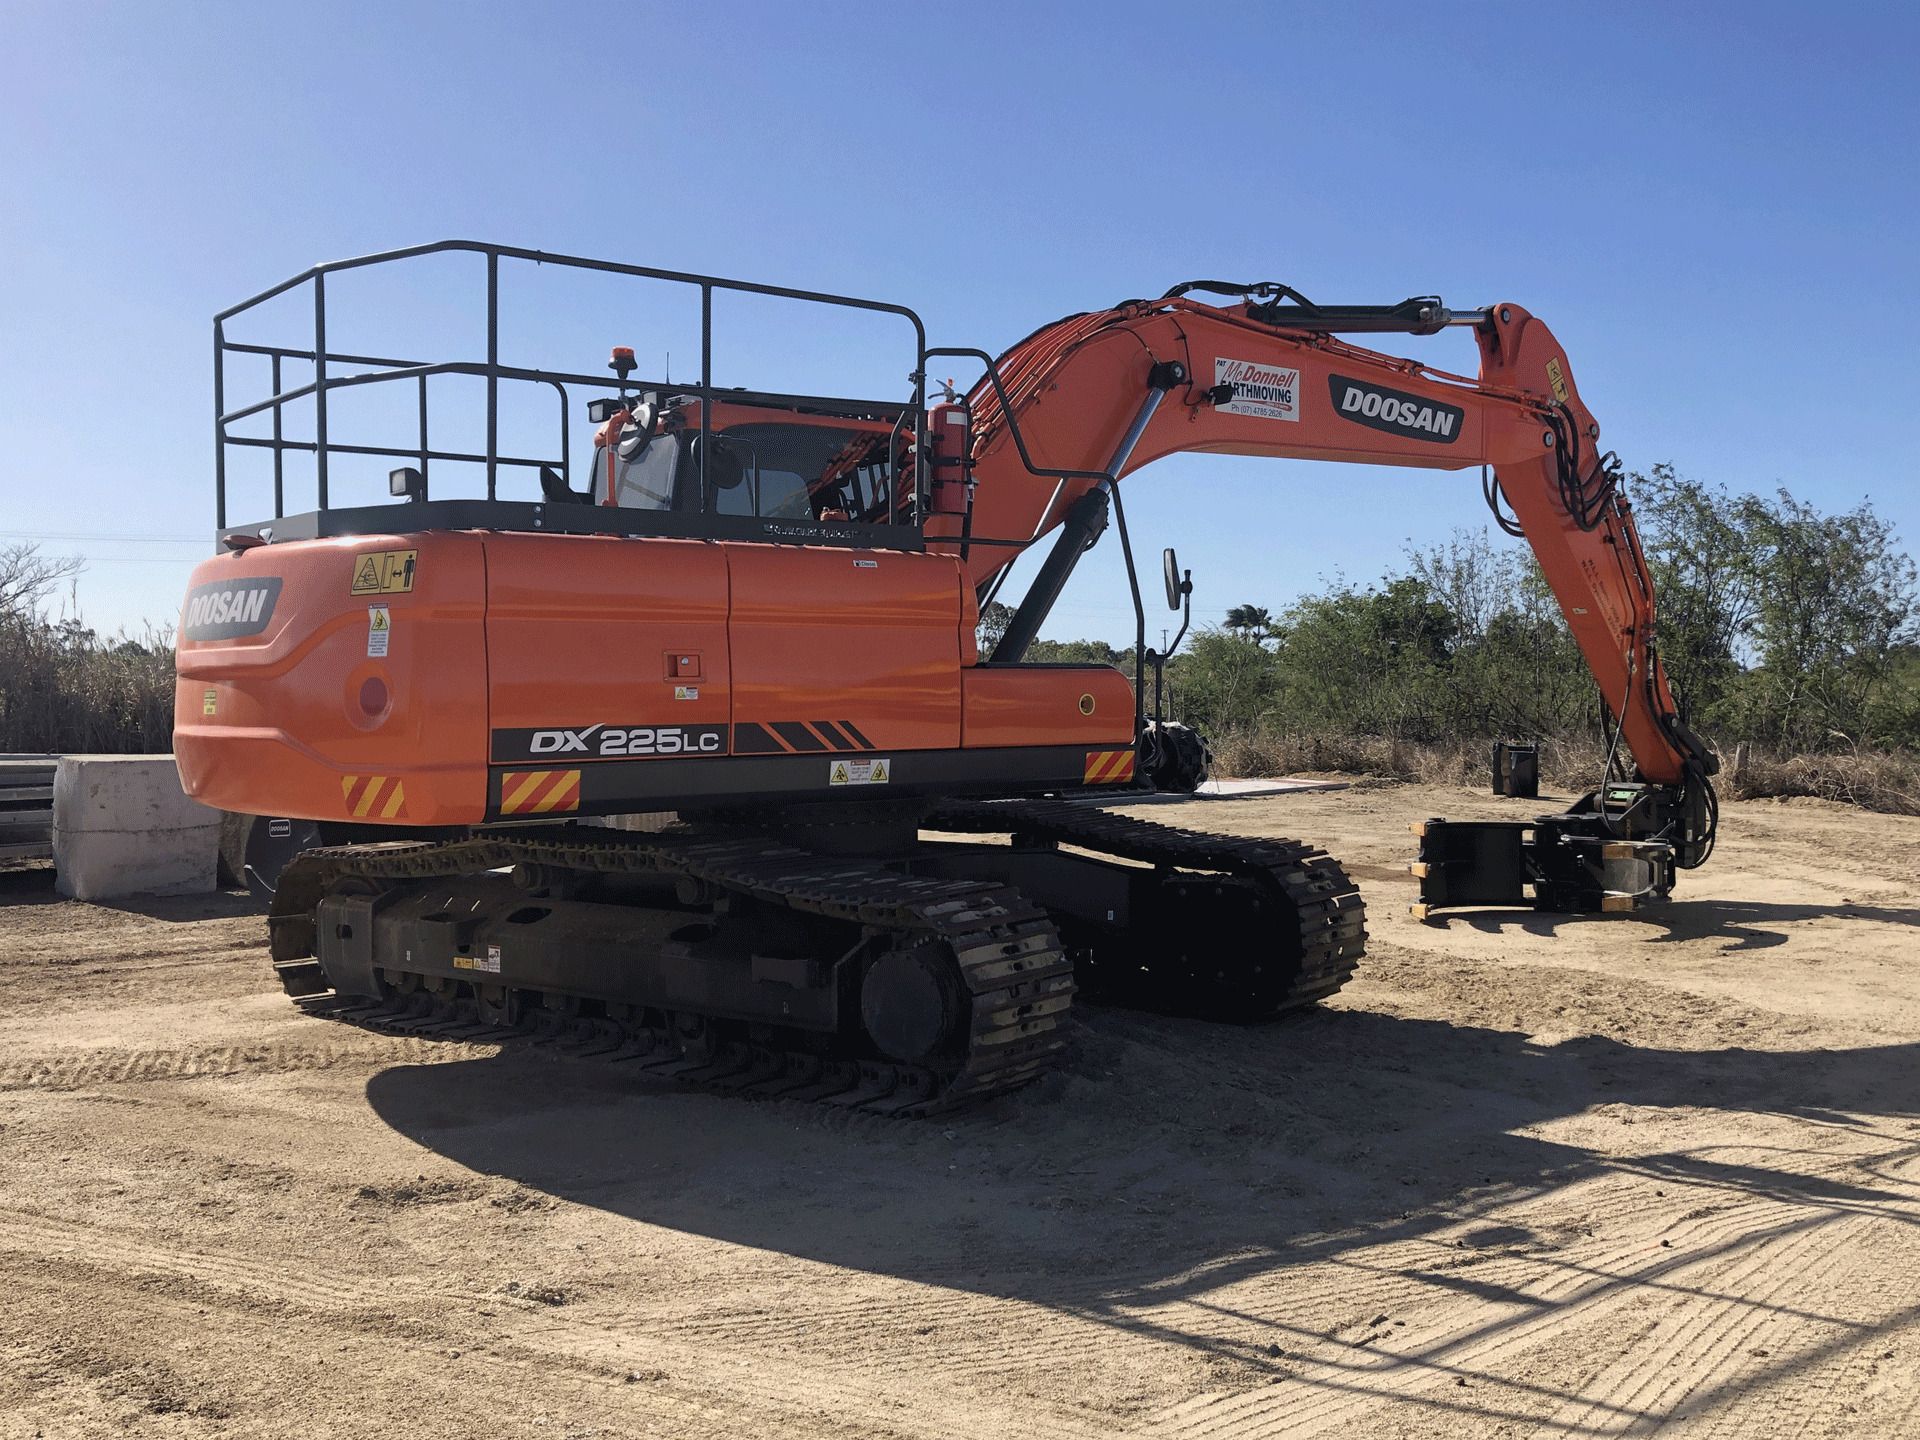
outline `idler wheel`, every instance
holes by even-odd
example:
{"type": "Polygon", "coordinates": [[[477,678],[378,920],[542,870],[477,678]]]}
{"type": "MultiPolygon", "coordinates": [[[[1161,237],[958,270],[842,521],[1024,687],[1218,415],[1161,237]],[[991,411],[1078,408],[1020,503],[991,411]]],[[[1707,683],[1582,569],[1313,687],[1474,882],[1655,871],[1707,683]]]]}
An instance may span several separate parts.
{"type": "Polygon", "coordinates": [[[886,1057],[906,1063],[920,1063],[939,1053],[956,1049],[963,1009],[959,982],[944,946],[930,943],[883,954],[865,974],[861,990],[861,1015],[866,1032],[886,1057]]]}

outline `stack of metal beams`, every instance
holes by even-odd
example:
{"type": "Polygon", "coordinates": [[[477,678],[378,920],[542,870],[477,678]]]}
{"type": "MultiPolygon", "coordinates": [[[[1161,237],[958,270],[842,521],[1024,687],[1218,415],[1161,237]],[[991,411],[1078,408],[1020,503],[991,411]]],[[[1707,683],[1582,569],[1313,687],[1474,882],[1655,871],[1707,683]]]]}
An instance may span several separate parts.
{"type": "Polygon", "coordinates": [[[53,794],[59,757],[55,755],[0,755],[0,859],[45,858],[52,856],[53,794]]]}

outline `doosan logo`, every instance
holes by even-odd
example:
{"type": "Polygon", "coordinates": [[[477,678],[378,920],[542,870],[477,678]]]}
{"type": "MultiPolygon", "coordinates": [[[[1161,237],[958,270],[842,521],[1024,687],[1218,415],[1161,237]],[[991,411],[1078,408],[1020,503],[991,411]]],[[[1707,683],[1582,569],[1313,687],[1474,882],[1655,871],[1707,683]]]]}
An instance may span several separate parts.
{"type": "Polygon", "coordinates": [[[270,620],[282,583],[279,577],[263,577],[201,586],[190,592],[183,615],[182,638],[195,641],[237,638],[261,633],[270,620]]]}
{"type": "Polygon", "coordinates": [[[1329,385],[1335,411],[1345,419],[1378,430],[1435,443],[1452,444],[1458,437],[1465,410],[1423,397],[1330,374],[1329,385]]]}
{"type": "Polygon", "coordinates": [[[191,628],[210,624],[253,623],[262,619],[269,596],[265,589],[230,590],[200,596],[188,608],[187,623],[191,628]]]}

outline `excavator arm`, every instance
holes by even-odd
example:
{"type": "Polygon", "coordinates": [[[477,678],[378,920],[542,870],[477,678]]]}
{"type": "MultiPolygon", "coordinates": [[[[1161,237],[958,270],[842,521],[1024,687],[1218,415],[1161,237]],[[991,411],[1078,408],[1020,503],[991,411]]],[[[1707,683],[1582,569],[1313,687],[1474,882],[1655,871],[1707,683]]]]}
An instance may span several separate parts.
{"type": "Polygon", "coordinates": [[[1681,719],[1655,647],[1655,591],[1629,506],[1563,349],[1545,323],[1514,303],[1454,313],[1432,298],[1374,307],[1317,307],[1282,285],[1232,286],[1200,281],[1153,301],[1136,301],[1044,326],[998,359],[969,396],[972,502],[966,517],[936,517],[927,534],[961,546],[971,578],[985,595],[1024,549],[1056,536],[992,660],[1019,661],[1084,550],[1101,534],[1120,479],[1174,452],[1225,453],[1453,470],[1488,467],[1488,501],[1512,506],[1506,525],[1530,544],[1633,759],[1635,775],[1616,781],[1612,773],[1543,839],[1536,824],[1506,829],[1429,821],[1417,867],[1428,907],[1529,898],[1561,908],[1626,908],[1636,899],[1665,895],[1673,867],[1698,865],[1712,845],[1714,755],[1681,719]],[[1356,333],[1433,334],[1449,326],[1471,326],[1481,354],[1478,377],[1462,377],[1361,347],[1342,337],[1356,333]],[[1578,874],[1541,868],[1542,855],[1571,848],[1583,858],[1578,874]],[[1191,298],[1196,289],[1237,297],[1220,306],[1191,298]]]}

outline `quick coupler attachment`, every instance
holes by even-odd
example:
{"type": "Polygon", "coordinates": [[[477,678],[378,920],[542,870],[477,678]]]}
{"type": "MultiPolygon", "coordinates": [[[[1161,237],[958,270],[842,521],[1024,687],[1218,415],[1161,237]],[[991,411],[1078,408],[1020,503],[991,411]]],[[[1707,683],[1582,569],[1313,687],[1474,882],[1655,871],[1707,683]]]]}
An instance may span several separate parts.
{"type": "Polygon", "coordinates": [[[1439,910],[1475,907],[1525,907],[1559,913],[1625,912],[1669,898],[1675,874],[1674,848],[1662,838],[1616,838],[1602,813],[1577,811],[1530,821],[1458,822],[1435,818],[1411,826],[1420,846],[1410,871],[1420,881],[1420,896],[1410,913],[1423,921],[1439,910]]]}

